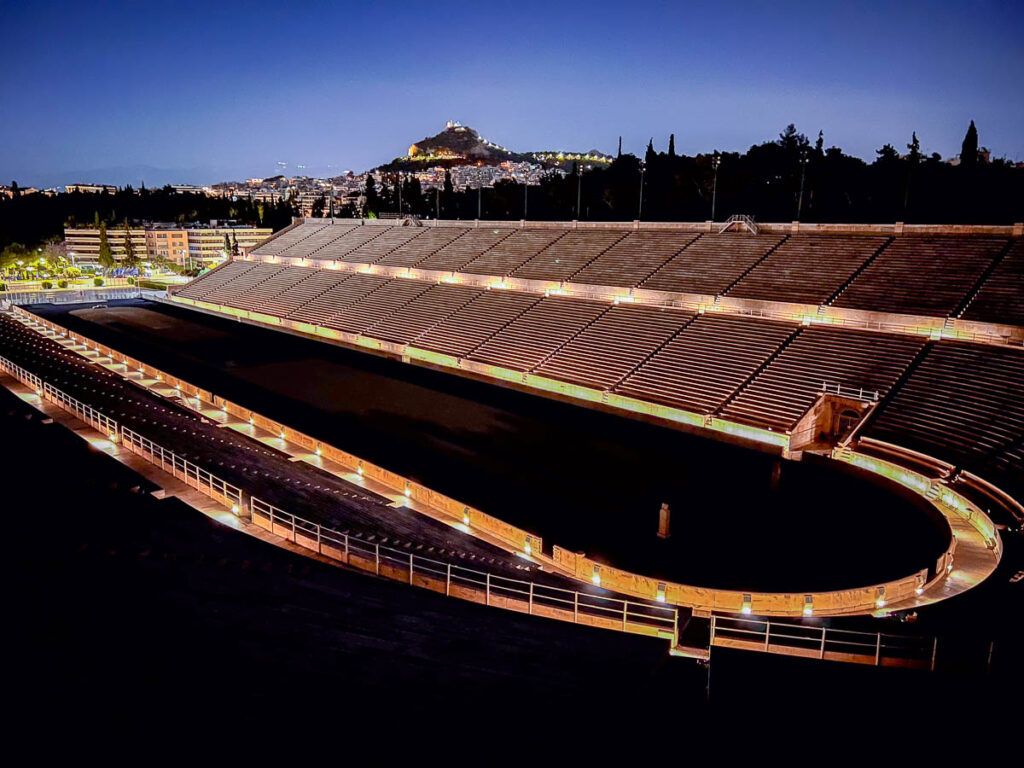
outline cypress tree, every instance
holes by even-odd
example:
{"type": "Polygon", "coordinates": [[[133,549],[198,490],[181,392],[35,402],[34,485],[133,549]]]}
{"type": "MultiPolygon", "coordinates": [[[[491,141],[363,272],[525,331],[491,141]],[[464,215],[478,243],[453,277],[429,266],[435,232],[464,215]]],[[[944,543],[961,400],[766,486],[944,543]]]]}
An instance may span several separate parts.
{"type": "Polygon", "coordinates": [[[674,133],[670,135],[668,150],[668,155],[670,158],[674,158],[676,153],[675,152],[674,137],[674,133]]]}
{"type": "Polygon", "coordinates": [[[977,164],[978,156],[978,134],[973,120],[972,120],[963,140],[960,158],[961,165],[968,166],[973,166],[977,164]]]}
{"type": "Polygon", "coordinates": [[[98,259],[99,263],[103,268],[108,269],[114,267],[115,261],[109,244],[106,226],[106,221],[100,223],[98,259]]]}

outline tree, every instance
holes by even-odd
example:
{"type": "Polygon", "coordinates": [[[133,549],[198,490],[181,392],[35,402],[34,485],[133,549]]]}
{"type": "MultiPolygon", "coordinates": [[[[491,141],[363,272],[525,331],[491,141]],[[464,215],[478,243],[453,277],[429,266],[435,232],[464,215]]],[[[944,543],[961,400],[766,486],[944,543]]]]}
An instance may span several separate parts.
{"type": "Polygon", "coordinates": [[[823,135],[823,131],[819,129],[819,133],[815,145],[815,156],[819,159],[824,157],[823,142],[824,144],[823,135]]]}
{"type": "Polygon", "coordinates": [[[668,150],[668,156],[671,158],[675,158],[676,154],[675,152],[674,133],[670,135],[668,150]]]}
{"type": "Polygon", "coordinates": [[[113,268],[116,262],[113,255],[108,239],[107,230],[105,221],[101,221],[100,225],[99,242],[98,259],[100,266],[106,269],[113,268]]]}
{"type": "Polygon", "coordinates": [[[876,151],[877,158],[874,164],[883,165],[893,163],[899,160],[899,153],[892,145],[887,143],[883,147],[876,151]]]}
{"type": "Polygon", "coordinates": [[[976,165],[978,160],[978,133],[973,120],[972,120],[963,140],[960,158],[961,165],[970,167],[976,165]]]}
{"type": "Polygon", "coordinates": [[[649,169],[657,159],[657,154],[653,147],[653,138],[650,138],[645,155],[645,162],[649,169]]]}
{"type": "Polygon", "coordinates": [[[372,173],[367,173],[364,190],[364,212],[376,214],[380,206],[380,201],[376,187],[376,183],[372,173]]]}
{"type": "Polygon", "coordinates": [[[230,257],[232,253],[230,238],[228,232],[225,231],[223,235],[223,246],[222,250],[225,257],[230,257]]]}
{"type": "Polygon", "coordinates": [[[911,143],[907,144],[907,148],[909,151],[907,158],[913,165],[917,165],[921,161],[920,144],[915,131],[912,134],[912,139],[911,143]]]}
{"type": "Polygon", "coordinates": [[[12,180],[11,185],[12,197],[19,197],[20,191],[16,180],[12,180]]]}
{"type": "Polygon", "coordinates": [[[782,133],[779,134],[779,138],[776,143],[788,154],[799,156],[801,152],[809,147],[809,141],[805,135],[797,131],[794,124],[789,124],[782,133]]]}
{"type": "Polygon", "coordinates": [[[137,256],[131,235],[129,221],[125,218],[124,227],[124,258],[123,262],[125,267],[133,268],[139,265],[140,260],[137,256]]]}
{"type": "Polygon", "coordinates": [[[323,218],[327,205],[326,197],[322,195],[314,201],[314,202],[311,208],[311,218],[323,218]]]}

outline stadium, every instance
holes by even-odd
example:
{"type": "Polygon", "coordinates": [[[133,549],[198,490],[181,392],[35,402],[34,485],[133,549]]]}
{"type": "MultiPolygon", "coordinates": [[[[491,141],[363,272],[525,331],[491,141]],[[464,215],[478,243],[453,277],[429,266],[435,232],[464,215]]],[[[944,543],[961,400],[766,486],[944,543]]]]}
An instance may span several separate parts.
{"type": "Polygon", "coordinates": [[[0,317],[0,359],[5,385],[160,487],[229,527],[337,567],[399,583],[404,606],[433,598],[482,604],[488,623],[517,622],[517,633],[587,632],[586,638],[628,635],[678,664],[708,663],[717,649],[927,671],[946,665],[999,666],[1002,636],[947,653],[941,639],[945,604],[989,610],[1005,598],[1004,538],[1024,521],[1024,254],[1022,226],[764,224],[739,216],[722,223],[620,223],[300,219],[250,251],[163,295],[105,304],[10,306],[0,317]],[[921,613],[922,623],[908,631],[892,619],[921,613]]]}

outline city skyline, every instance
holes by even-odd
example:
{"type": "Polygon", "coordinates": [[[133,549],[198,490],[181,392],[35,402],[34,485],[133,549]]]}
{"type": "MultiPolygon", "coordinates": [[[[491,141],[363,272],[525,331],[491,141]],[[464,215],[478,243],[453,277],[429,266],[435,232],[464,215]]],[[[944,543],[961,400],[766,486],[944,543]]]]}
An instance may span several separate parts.
{"type": "Polygon", "coordinates": [[[619,134],[626,152],[641,153],[650,137],[661,150],[674,132],[677,152],[741,151],[772,138],[789,122],[811,137],[824,130],[825,142],[869,161],[885,142],[901,149],[915,130],[924,152],[955,156],[970,119],[979,126],[980,140],[995,156],[1024,161],[1024,105],[1011,97],[1024,59],[1018,40],[1024,28],[1024,11],[996,3],[909,4],[893,11],[875,3],[853,14],[834,4],[788,4],[779,10],[744,4],[726,14],[710,8],[679,9],[646,3],[630,7],[631,24],[621,22],[621,10],[609,4],[550,7],[527,5],[504,11],[447,3],[404,5],[400,8],[263,7],[137,6],[112,3],[93,9],[60,2],[30,7],[0,5],[8,63],[2,82],[2,101],[15,117],[0,127],[0,174],[25,186],[53,186],[79,181],[114,183],[211,183],[279,173],[320,176],[367,170],[403,153],[411,141],[436,132],[447,119],[457,119],[511,149],[615,150],[619,134]]]}

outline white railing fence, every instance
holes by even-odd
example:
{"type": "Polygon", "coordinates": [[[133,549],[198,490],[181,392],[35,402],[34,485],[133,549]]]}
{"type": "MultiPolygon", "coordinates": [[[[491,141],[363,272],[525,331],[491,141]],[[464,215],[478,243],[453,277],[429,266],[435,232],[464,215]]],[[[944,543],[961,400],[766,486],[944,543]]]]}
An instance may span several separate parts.
{"type": "Polygon", "coordinates": [[[255,497],[247,497],[241,489],[99,412],[94,408],[59,390],[29,371],[0,355],[0,367],[50,401],[134,453],[239,514],[247,508],[254,523],[313,551],[382,576],[485,604],[565,621],[669,639],[675,646],[678,636],[678,610],[672,607],[559,588],[473,569],[370,542],[301,518],[255,497]]]}

